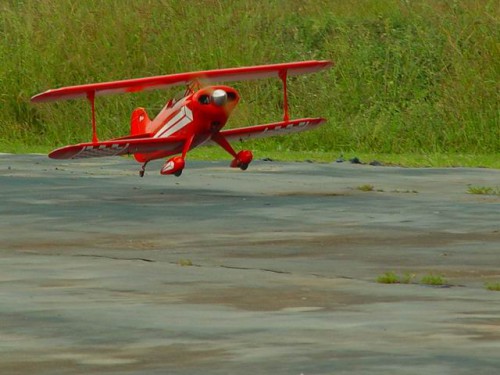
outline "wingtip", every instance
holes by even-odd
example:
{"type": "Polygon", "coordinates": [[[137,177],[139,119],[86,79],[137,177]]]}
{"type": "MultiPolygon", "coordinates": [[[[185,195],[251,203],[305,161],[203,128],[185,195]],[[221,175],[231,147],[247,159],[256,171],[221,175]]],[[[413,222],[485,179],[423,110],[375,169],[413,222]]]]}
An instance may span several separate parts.
{"type": "Polygon", "coordinates": [[[328,68],[334,66],[335,66],[335,62],[331,60],[320,60],[319,63],[323,64],[324,68],[328,68]]]}
{"type": "Polygon", "coordinates": [[[30,98],[30,102],[32,103],[36,103],[39,102],[39,98],[37,98],[41,95],[39,94],[37,94],[35,95],[30,98]]]}
{"type": "Polygon", "coordinates": [[[47,94],[48,94],[53,90],[47,90],[47,91],[37,94],[31,97],[30,101],[33,103],[37,103],[47,101],[47,94]]]}

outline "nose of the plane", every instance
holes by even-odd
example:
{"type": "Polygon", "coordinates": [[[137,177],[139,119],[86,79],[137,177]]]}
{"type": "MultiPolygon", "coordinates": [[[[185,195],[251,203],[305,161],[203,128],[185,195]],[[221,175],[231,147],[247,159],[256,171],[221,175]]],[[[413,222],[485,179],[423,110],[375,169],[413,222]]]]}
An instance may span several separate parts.
{"type": "Polygon", "coordinates": [[[226,104],[227,102],[227,92],[221,89],[216,89],[212,94],[212,101],[215,105],[220,106],[222,106],[226,104]]]}

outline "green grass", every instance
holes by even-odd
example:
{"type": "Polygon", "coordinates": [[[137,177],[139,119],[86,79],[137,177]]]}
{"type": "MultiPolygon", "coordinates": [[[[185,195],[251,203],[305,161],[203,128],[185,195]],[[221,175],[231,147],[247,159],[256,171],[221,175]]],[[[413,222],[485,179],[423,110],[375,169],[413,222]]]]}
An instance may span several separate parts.
{"type": "Polygon", "coordinates": [[[378,283],[389,284],[393,284],[400,283],[400,279],[398,275],[397,275],[393,272],[385,272],[384,274],[377,277],[377,281],[378,283]]]}
{"type": "MultiPolygon", "coordinates": [[[[495,168],[500,169],[500,153],[496,154],[395,154],[370,153],[350,151],[348,152],[335,150],[327,151],[302,150],[298,151],[273,149],[269,146],[265,147],[258,143],[254,142],[247,142],[243,145],[235,145],[236,148],[249,147],[254,151],[255,159],[262,159],[266,158],[278,161],[311,161],[327,163],[335,162],[342,155],[345,163],[349,163],[350,158],[358,157],[362,163],[367,164],[374,161],[377,161],[387,166],[420,167],[476,167],[495,168]]],[[[228,155],[221,149],[217,147],[203,147],[190,152],[190,157],[199,160],[216,160],[227,159],[228,155]]]]}
{"type": "Polygon", "coordinates": [[[484,195],[493,195],[500,196],[500,187],[477,186],[470,186],[467,191],[469,194],[484,195]]]}
{"type": "Polygon", "coordinates": [[[422,284],[434,286],[441,286],[446,284],[446,281],[442,276],[438,275],[430,274],[422,277],[420,281],[422,284]]]}
{"type": "Polygon", "coordinates": [[[400,278],[400,283],[405,284],[411,284],[415,278],[416,276],[416,274],[410,273],[404,273],[400,278]]]}
{"type": "MultiPolygon", "coordinates": [[[[413,284],[417,274],[407,272],[401,275],[397,274],[393,271],[389,271],[377,277],[376,282],[384,284],[413,284]]],[[[431,274],[423,276],[420,280],[420,284],[437,286],[441,285],[445,285],[445,279],[440,276],[431,274]]]]}
{"type": "Polygon", "coordinates": [[[189,259],[179,259],[178,264],[179,265],[183,267],[186,267],[193,266],[193,264],[191,260],[189,259]]]}
{"type": "MultiPolygon", "coordinates": [[[[0,2],[0,86],[0,151],[40,150],[88,140],[90,133],[88,104],[83,100],[31,105],[28,100],[34,94],[55,87],[180,72],[310,59],[333,59],[337,66],[329,71],[289,79],[289,95],[292,117],[323,116],[329,120],[321,129],[307,133],[252,142],[251,146],[273,158],[304,158],[293,153],[307,153],[306,159],[330,161],[341,151],[352,153],[366,161],[370,158],[405,166],[478,166],[499,167],[500,133],[498,102],[498,73],[500,69],[498,30],[500,2],[492,0],[424,0],[420,1],[380,0],[329,1],[321,0],[203,2],[203,6],[179,0],[160,1],[130,0],[84,1],[27,0],[0,2]]],[[[153,116],[177,89],[98,98],[96,105],[100,139],[128,134],[130,113],[136,106],[144,106],[153,116]]],[[[278,79],[233,83],[243,98],[227,126],[234,127],[270,122],[281,118],[281,86],[278,79]]]]}
{"type": "Polygon", "coordinates": [[[374,191],[374,186],[370,184],[365,184],[357,187],[358,190],[366,192],[374,191]]]}
{"type": "Polygon", "coordinates": [[[485,284],[486,289],[492,291],[500,291],[500,282],[490,282],[485,284]]]}
{"type": "MultiPolygon", "coordinates": [[[[349,163],[350,158],[358,157],[363,163],[367,164],[373,161],[378,161],[387,166],[416,167],[479,167],[500,169],[500,154],[479,155],[445,154],[424,155],[418,154],[386,154],[331,151],[281,151],[264,148],[256,142],[251,144],[236,144],[235,148],[250,147],[253,151],[255,160],[267,159],[284,162],[301,162],[312,161],[320,163],[335,163],[341,154],[345,156],[345,163],[349,163]]],[[[0,152],[15,153],[37,153],[46,154],[54,148],[63,146],[63,143],[51,146],[45,145],[28,145],[22,142],[10,143],[0,141],[0,152]]],[[[190,152],[188,156],[189,160],[227,160],[231,158],[225,151],[217,147],[201,147],[190,152]]],[[[79,141],[89,141],[88,137],[79,141]]]]}
{"type": "Polygon", "coordinates": [[[391,272],[386,272],[383,274],[377,277],[377,281],[378,283],[389,284],[408,284],[412,283],[416,275],[415,274],[407,273],[402,274],[404,275],[399,275],[394,272],[390,271],[391,272]]]}

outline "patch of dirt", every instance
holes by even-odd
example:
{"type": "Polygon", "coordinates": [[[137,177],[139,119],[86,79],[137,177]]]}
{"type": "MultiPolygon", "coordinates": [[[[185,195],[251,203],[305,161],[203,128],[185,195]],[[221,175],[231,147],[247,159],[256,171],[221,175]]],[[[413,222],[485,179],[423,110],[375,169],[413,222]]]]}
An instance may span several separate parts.
{"type": "Polygon", "coordinates": [[[376,233],[371,234],[325,235],[297,236],[291,233],[285,237],[274,239],[242,238],[238,239],[238,246],[249,246],[257,248],[262,247],[281,247],[287,249],[300,248],[304,251],[292,252],[294,251],[277,252],[250,251],[242,253],[235,251],[225,255],[228,257],[233,257],[237,258],[241,257],[274,258],[287,257],[320,256],[325,255],[327,249],[335,249],[335,250],[358,247],[386,246],[391,248],[408,246],[415,247],[435,247],[462,243],[487,242],[496,242],[500,243],[500,233],[496,232],[484,233],[459,233],[435,232],[417,233],[396,232],[380,234],[376,233]]]}
{"type": "Polygon", "coordinates": [[[158,346],[118,347],[112,349],[108,347],[76,348],[52,352],[38,351],[23,353],[19,352],[14,356],[6,356],[0,359],[0,374],[49,374],[54,373],[77,374],[101,374],[108,371],[118,371],[142,373],[148,369],[161,369],[168,373],[168,369],[188,368],[199,369],[216,366],[217,361],[225,360],[229,356],[225,351],[217,349],[201,349],[195,348],[191,345],[170,345],[166,346],[158,346]]]}
{"type": "Polygon", "coordinates": [[[496,341],[500,340],[500,318],[485,318],[474,317],[468,318],[459,319],[460,323],[456,328],[465,331],[466,334],[471,336],[473,340],[484,341],[496,341]]]}
{"type": "MultiPolygon", "coordinates": [[[[357,234],[351,235],[333,235],[319,236],[315,238],[305,239],[293,239],[289,242],[296,244],[297,241],[306,243],[310,245],[326,246],[351,245],[380,245],[403,246],[409,245],[412,246],[437,246],[448,245],[461,242],[474,242],[478,241],[485,242],[500,242],[500,233],[460,233],[460,234],[441,232],[415,233],[400,233],[393,234],[386,234],[382,236],[378,234],[374,234],[370,236],[357,234]]],[[[280,241],[266,241],[269,243],[275,243],[280,241]]],[[[258,244],[265,244],[265,241],[258,244]]]]}
{"type": "Polygon", "coordinates": [[[203,289],[184,297],[184,303],[195,304],[220,304],[232,307],[237,309],[251,311],[278,311],[287,309],[301,308],[321,311],[322,310],[335,310],[349,306],[373,303],[400,301],[400,297],[365,295],[355,295],[350,292],[344,292],[333,290],[313,290],[306,288],[287,289],[278,287],[272,288],[241,288],[211,289],[203,289]]]}

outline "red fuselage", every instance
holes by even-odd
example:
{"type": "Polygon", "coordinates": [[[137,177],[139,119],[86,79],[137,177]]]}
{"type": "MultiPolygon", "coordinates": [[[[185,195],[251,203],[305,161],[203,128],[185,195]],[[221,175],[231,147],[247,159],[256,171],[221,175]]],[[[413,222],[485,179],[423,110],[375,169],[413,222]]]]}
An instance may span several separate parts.
{"type": "MultiPolygon", "coordinates": [[[[146,133],[154,134],[152,138],[167,138],[171,136],[180,137],[187,139],[194,137],[189,149],[191,149],[203,143],[219,132],[225,125],[232,111],[236,106],[240,98],[238,93],[235,89],[228,86],[208,86],[190,93],[177,101],[170,100],[154,119],[144,129],[146,133]]],[[[165,157],[182,152],[182,146],[177,149],[166,151],[157,151],[149,153],[135,154],[136,161],[144,162],[165,157]]]]}

